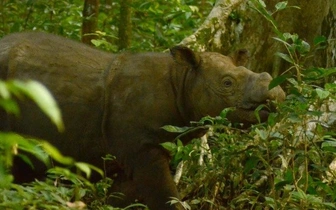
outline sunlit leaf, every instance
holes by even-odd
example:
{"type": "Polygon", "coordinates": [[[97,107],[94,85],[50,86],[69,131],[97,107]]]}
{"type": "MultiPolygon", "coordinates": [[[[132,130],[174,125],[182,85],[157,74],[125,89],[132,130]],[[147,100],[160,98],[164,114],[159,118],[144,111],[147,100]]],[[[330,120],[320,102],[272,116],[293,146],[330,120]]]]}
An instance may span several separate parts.
{"type": "Polygon", "coordinates": [[[0,101],[2,97],[2,99],[9,99],[10,97],[10,93],[6,85],[6,83],[0,80],[0,101]]]}
{"type": "Polygon", "coordinates": [[[330,94],[330,92],[319,88],[318,88],[315,90],[317,94],[320,99],[326,99],[330,94]]]}
{"type": "Polygon", "coordinates": [[[277,11],[285,9],[287,7],[288,1],[281,1],[283,2],[278,2],[275,6],[275,7],[277,11]]]}
{"type": "Polygon", "coordinates": [[[167,126],[163,126],[162,128],[167,131],[169,132],[176,133],[181,133],[185,132],[190,129],[192,128],[190,127],[181,127],[169,125],[165,125],[167,126]]]}
{"type": "Polygon", "coordinates": [[[175,152],[177,148],[177,145],[171,142],[165,142],[160,145],[162,146],[167,150],[171,152],[175,152]]]}
{"type": "Polygon", "coordinates": [[[45,86],[40,83],[36,81],[30,81],[24,82],[16,80],[14,82],[13,80],[13,85],[18,88],[32,99],[40,108],[51,120],[57,127],[59,131],[63,131],[64,130],[64,126],[62,120],[61,112],[51,94],[46,88],[45,86]]]}
{"type": "Polygon", "coordinates": [[[269,137],[269,133],[268,132],[264,130],[259,130],[257,127],[256,132],[260,137],[261,139],[265,140],[269,137]]]}
{"type": "MultiPolygon", "coordinates": [[[[42,147],[41,145],[41,141],[34,139],[27,139],[22,137],[18,143],[19,147],[19,149],[28,153],[32,154],[38,159],[48,166],[50,165],[49,158],[49,156],[42,147]]],[[[29,160],[26,160],[24,161],[30,164],[31,164],[29,160]]],[[[25,158],[24,156],[23,158],[25,158]]]]}
{"type": "Polygon", "coordinates": [[[77,168],[86,174],[86,177],[90,177],[91,175],[91,170],[89,166],[87,164],[79,162],[76,162],[75,164],[77,168]]]}
{"type": "Polygon", "coordinates": [[[41,144],[43,148],[52,158],[58,162],[63,164],[66,165],[70,165],[74,163],[74,160],[72,158],[68,157],[62,155],[57,148],[53,146],[49,143],[45,141],[43,142],[41,142],[41,144]]]}
{"type": "Polygon", "coordinates": [[[336,141],[324,141],[321,146],[323,148],[328,147],[332,147],[336,149],[336,141]]]}
{"type": "Polygon", "coordinates": [[[302,40],[300,43],[299,48],[299,52],[302,54],[308,53],[310,50],[310,46],[308,42],[302,40]]]}
{"type": "Polygon", "coordinates": [[[262,7],[266,8],[266,5],[264,1],[262,0],[258,0],[258,2],[262,7]]]}
{"type": "Polygon", "coordinates": [[[11,99],[5,100],[1,100],[0,98],[0,109],[3,109],[8,113],[14,114],[15,116],[19,116],[20,112],[19,106],[18,105],[16,101],[11,99]]]}
{"type": "Polygon", "coordinates": [[[76,162],[75,165],[76,167],[85,173],[88,178],[91,176],[91,171],[93,170],[97,172],[102,176],[104,175],[103,171],[97,167],[87,163],[80,162],[76,162]]]}
{"type": "Polygon", "coordinates": [[[292,58],[287,54],[282,53],[278,52],[274,54],[276,54],[276,55],[290,63],[294,64],[294,62],[292,58]]]}

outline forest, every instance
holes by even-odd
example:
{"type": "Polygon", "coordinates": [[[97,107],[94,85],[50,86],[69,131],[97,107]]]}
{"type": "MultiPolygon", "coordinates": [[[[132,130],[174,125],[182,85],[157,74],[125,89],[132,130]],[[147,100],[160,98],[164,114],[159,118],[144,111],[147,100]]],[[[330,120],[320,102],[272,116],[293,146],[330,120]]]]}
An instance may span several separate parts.
{"type": "MultiPolygon", "coordinates": [[[[240,124],[229,121],[227,117],[236,107],[226,108],[216,116],[205,116],[197,122],[192,122],[189,128],[167,125],[163,127],[167,132],[176,133],[181,137],[192,130],[206,128],[210,130],[202,137],[193,139],[191,143],[185,144],[179,139],[161,144],[171,154],[170,169],[181,198],[172,198],[171,203],[179,203],[185,209],[211,210],[236,209],[336,209],[336,85],[335,81],[336,65],[336,2],[332,0],[289,1],[271,0],[169,0],[145,1],[133,0],[0,0],[0,38],[13,33],[27,31],[42,31],[62,36],[111,53],[146,52],[167,52],[174,46],[183,45],[200,52],[213,51],[234,57],[236,52],[243,52],[246,60],[242,65],[255,72],[268,72],[273,78],[268,89],[280,85],[287,95],[283,102],[275,102],[276,111],[271,113],[265,122],[260,121],[246,128],[240,124]]],[[[46,139],[36,139],[15,133],[0,130],[0,209],[149,209],[145,204],[135,202],[124,208],[114,207],[107,201],[119,193],[108,191],[113,185],[113,178],[104,176],[104,169],[82,162],[77,162],[71,157],[65,156],[46,139]],[[11,170],[16,156],[23,159],[29,167],[35,167],[26,152],[45,163],[50,159],[63,165],[48,169],[48,179],[24,184],[15,183],[11,170]],[[100,182],[91,182],[89,176],[97,171],[102,176],[100,182]]],[[[43,85],[35,81],[0,80],[0,109],[20,119],[19,101],[32,100],[48,116],[60,131],[64,128],[57,102],[43,85]]],[[[270,107],[258,106],[255,112],[257,119],[259,110],[270,107]]],[[[105,161],[114,160],[114,156],[101,157],[105,161]]],[[[137,117],[143,113],[133,113],[137,117]]]]}

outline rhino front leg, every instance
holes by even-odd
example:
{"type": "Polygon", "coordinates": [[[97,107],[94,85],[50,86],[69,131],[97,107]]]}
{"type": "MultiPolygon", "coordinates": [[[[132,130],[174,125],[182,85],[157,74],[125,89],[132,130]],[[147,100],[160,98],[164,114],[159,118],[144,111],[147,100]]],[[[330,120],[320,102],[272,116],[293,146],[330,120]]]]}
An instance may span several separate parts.
{"type": "Polygon", "coordinates": [[[133,172],[133,180],[137,191],[139,195],[143,198],[145,202],[151,210],[170,210],[183,209],[180,204],[170,205],[169,201],[172,200],[172,197],[179,198],[179,195],[176,187],[170,172],[169,165],[169,157],[166,152],[162,147],[146,145],[138,154],[134,163],[133,172]]]}

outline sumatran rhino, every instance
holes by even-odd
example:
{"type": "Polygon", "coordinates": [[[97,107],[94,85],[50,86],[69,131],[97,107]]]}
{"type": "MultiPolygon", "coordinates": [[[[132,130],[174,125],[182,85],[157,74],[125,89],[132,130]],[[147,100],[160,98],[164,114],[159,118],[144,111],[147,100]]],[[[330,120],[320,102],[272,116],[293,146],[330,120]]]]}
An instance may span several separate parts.
{"type": "MultiPolygon", "coordinates": [[[[162,129],[164,125],[188,126],[191,121],[196,121],[205,115],[216,116],[226,107],[234,107],[238,108],[229,116],[232,121],[248,124],[258,122],[253,111],[256,107],[271,100],[284,100],[285,96],[284,91],[278,86],[269,91],[268,86],[272,78],[268,73],[255,73],[241,66],[236,66],[231,58],[214,52],[197,53],[186,47],[178,46],[171,49],[170,53],[132,53],[112,54],[92,48],[83,44],[54,35],[36,32],[28,32],[9,35],[0,41],[0,79],[31,79],[40,81],[50,90],[61,108],[65,125],[65,132],[59,133],[46,117],[32,103],[22,103],[20,118],[14,118],[1,113],[0,128],[45,139],[55,145],[66,155],[72,156],[77,160],[87,162],[102,167],[102,157],[109,153],[115,156],[121,169],[114,184],[124,193],[126,202],[141,197],[151,210],[180,209],[179,204],[171,205],[167,202],[173,197],[179,197],[169,169],[169,156],[160,143],[173,140],[177,136],[162,129]]],[[[260,118],[266,120],[268,114],[267,110],[260,110],[260,118]]],[[[28,172],[20,172],[18,177],[25,178],[29,176],[28,172]]],[[[191,139],[184,139],[185,143],[191,139]]]]}

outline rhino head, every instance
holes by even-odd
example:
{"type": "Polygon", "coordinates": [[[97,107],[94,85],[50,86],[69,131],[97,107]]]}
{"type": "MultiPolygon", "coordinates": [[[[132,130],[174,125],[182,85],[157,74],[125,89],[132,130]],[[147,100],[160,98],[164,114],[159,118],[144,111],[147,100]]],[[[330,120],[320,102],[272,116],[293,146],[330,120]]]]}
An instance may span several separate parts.
{"type": "MultiPolygon", "coordinates": [[[[270,102],[275,101],[279,102],[285,100],[285,94],[280,85],[270,90],[268,88],[272,78],[267,72],[260,73],[256,73],[242,66],[236,66],[233,59],[218,53],[210,52],[195,53],[188,48],[182,46],[178,46],[171,49],[171,53],[177,64],[183,66],[187,70],[180,74],[180,80],[184,81],[179,83],[184,85],[181,89],[183,93],[179,98],[180,107],[184,107],[180,112],[186,113],[189,119],[198,120],[203,116],[217,116],[224,108],[235,107],[236,109],[227,115],[228,119],[232,122],[243,123],[245,127],[258,122],[258,119],[255,113],[255,109],[259,106],[263,104],[269,107],[270,102]]],[[[261,121],[266,121],[269,114],[272,109],[263,109],[259,111],[259,116],[261,121]]]]}

